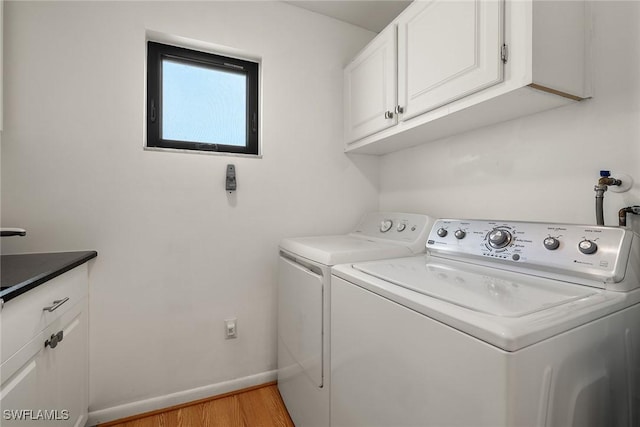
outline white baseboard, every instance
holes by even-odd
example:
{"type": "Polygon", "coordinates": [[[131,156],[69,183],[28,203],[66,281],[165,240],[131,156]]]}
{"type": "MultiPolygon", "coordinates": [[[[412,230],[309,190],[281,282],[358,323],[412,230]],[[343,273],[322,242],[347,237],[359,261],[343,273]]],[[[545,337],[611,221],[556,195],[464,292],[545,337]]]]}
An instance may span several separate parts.
{"type": "Polygon", "coordinates": [[[165,408],[229,392],[270,382],[276,380],[277,376],[277,371],[274,370],[219,383],[204,386],[169,394],[133,402],[99,410],[89,412],[87,426],[93,426],[97,424],[111,421],[147,412],[165,408]]]}

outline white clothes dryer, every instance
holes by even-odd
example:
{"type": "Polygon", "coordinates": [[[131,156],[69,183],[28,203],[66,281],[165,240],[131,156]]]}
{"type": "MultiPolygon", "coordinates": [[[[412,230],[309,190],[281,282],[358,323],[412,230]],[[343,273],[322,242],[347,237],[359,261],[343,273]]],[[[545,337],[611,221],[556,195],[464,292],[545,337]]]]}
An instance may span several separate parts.
{"type": "Polygon", "coordinates": [[[330,351],[329,321],[330,313],[330,267],[336,264],[414,255],[424,251],[427,237],[434,220],[425,215],[401,213],[372,213],[364,216],[354,231],[346,235],[308,237],[283,239],[280,246],[278,289],[278,388],[293,421],[297,427],[330,426],[330,397],[329,393],[330,351]]]}
{"type": "Polygon", "coordinates": [[[640,237],[626,229],[598,226],[490,221],[440,220],[435,223],[427,243],[427,255],[335,266],[332,270],[331,426],[456,426],[637,427],[640,423],[640,237]]]}

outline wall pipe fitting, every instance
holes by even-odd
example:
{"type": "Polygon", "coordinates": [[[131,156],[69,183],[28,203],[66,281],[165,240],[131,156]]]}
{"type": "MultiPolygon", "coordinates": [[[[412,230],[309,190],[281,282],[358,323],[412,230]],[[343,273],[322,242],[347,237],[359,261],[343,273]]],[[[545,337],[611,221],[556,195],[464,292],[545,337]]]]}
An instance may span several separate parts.
{"type": "Polygon", "coordinates": [[[596,193],[595,199],[596,203],[596,221],[597,225],[604,225],[604,215],[603,210],[604,194],[607,190],[608,186],[619,186],[623,183],[620,179],[610,178],[610,172],[605,170],[600,170],[600,178],[594,189],[596,193]]]}
{"type": "Polygon", "coordinates": [[[627,214],[632,213],[630,214],[640,215],[640,206],[631,206],[620,209],[618,213],[619,222],[619,226],[622,227],[626,227],[627,223],[627,214]]]}

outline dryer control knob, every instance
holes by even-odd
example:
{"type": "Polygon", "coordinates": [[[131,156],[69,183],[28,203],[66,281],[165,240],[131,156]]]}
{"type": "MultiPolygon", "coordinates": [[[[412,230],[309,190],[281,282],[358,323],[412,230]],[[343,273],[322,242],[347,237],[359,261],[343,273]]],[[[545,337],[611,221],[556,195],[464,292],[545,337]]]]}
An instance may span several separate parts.
{"type": "Polygon", "coordinates": [[[459,229],[455,231],[454,235],[456,239],[460,240],[465,238],[466,236],[466,232],[463,230],[459,229]]]}
{"type": "Polygon", "coordinates": [[[544,239],[543,244],[545,248],[549,250],[553,250],[557,249],[560,245],[560,241],[556,238],[552,237],[548,237],[544,239]]]}
{"type": "Polygon", "coordinates": [[[406,228],[406,224],[404,223],[398,223],[396,229],[399,233],[400,232],[404,231],[406,228]]]}
{"type": "Polygon", "coordinates": [[[585,239],[580,242],[579,241],[578,247],[579,251],[584,254],[592,254],[596,252],[598,248],[596,243],[593,241],[585,239]]]}
{"type": "Polygon", "coordinates": [[[391,229],[393,225],[393,221],[388,219],[386,220],[381,221],[380,227],[380,231],[384,233],[387,232],[391,229]]]}
{"type": "Polygon", "coordinates": [[[437,231],[437,235],[442,238],[447,236],[448,232],[445,228],[439,228],[437,231]]]}

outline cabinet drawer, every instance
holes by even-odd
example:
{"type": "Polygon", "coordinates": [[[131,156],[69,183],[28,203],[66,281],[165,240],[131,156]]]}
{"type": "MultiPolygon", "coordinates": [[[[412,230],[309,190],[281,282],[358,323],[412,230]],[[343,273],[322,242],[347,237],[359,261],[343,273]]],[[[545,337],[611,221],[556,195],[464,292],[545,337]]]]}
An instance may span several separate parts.
{"type": "Polygon", "coordinates": [[[0,363],[4,362],[12,355],[53,322],[59,318],[73,307],[84,297],[88,294],[88,264],[83,264],[6,303],[0,312],[0,324],[2,340],[0,363]],[[50,311],[44,308],[50,307],[50,311]]]}

